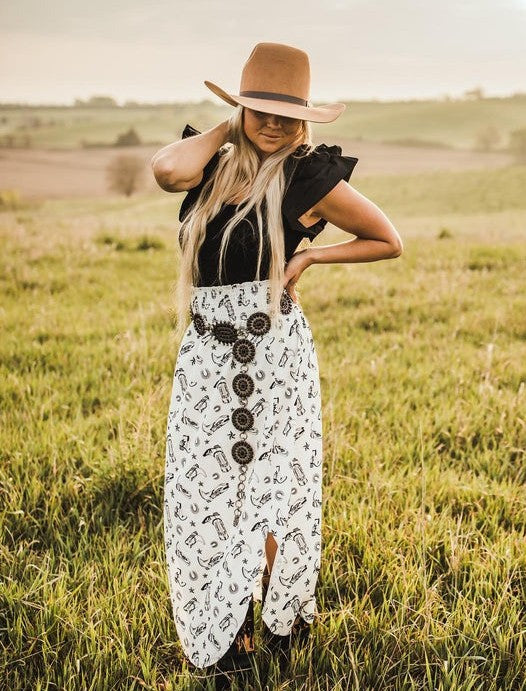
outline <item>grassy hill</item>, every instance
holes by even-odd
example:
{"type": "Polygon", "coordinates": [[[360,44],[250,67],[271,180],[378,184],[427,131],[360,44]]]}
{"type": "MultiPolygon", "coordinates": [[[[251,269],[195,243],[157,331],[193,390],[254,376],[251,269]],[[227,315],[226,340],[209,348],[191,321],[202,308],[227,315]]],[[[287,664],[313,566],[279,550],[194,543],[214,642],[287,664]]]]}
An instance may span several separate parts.
{"type": "MultiPolygon", "coordinates": [[[[347,102],[347,109],[335,122],[324,125],[312,123],[314,132],[323,137],[343,137],[378,142],[411,141],[464,149],[473,149],[477,132],[488,125],[495,125],[501,139],[495,148],[503,149],[507,148],[510,131],[526,126],[526,94],[503,98],[483,98],[471,100],[382,102],[374,101],[365,102],[355,101],[347,102]]],[[[229,106],[220,106],[208,100],[198,103],[119,107],[20,107],[0,106],[0,142],[9,134],[21,142],[23,137],[29,136],[33,148],[78,148],[82,142],[101,142],[109,145],[128,128],[133,127],[144,143],[156,142],[163,144],[178,138],[186,122],[191,122],[200,130],[210,127],[228,116],[231,111],[229,106]]]]}

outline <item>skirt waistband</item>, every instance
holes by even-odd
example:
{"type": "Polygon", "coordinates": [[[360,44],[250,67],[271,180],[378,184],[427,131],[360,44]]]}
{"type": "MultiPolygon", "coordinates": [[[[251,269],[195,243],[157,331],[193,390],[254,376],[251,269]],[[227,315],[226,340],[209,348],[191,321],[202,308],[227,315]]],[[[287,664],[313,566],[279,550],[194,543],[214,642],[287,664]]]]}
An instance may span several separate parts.
{"type": "MultiPolygon", "coordinates": [[[[191,301],[191,308],[192,312],[201,314],[215,322],[222,320],[233,322],[239,325],[251,314],[257,311],[268,312],[268,306],[270,302],[270,291],[271,283],[269,279],[252,281],[215,286],[192,286],[191,301]]],[[[292,301],[285,288],[282,289],[282,300],[292,307],[297,305],[292,301]]]]}

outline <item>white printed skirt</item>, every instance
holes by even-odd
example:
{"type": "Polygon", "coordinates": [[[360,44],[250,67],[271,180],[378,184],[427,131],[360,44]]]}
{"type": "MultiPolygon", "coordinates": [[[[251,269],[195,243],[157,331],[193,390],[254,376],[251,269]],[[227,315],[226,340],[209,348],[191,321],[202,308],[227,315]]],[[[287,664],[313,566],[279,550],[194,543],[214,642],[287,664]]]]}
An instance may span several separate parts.
{"type": "Polygon", "coordinates": [[[270,299],[270,280],[263,280],[208,287],[192,287],[191,321],[181,341],[176,361],[167,426],[164,513],[164,530],[170,594],[176,628],[184,653],[195,667],[204,668],[216,663],[227,651],[244,621],[252,597],[261,601],[261,578],[266,561],[264,542],[271,531],[278,545],[261,617],[273,634],[288,635],[298,614],[310,625],[317,614],[315,591],[321,557],[322,460],[322,421],[319,370],[311,329],[300,307],[283,288],[279,315],[271,321],[267,312],[270,299]]]}

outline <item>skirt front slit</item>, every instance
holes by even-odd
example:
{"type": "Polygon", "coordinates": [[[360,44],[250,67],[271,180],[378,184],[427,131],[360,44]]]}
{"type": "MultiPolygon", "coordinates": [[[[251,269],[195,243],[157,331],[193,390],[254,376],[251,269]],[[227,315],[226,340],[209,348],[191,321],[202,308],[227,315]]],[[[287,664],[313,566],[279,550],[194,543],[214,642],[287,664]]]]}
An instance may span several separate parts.
{"type": "Polygon", "coordinates": [[[214,664],[227,652],[245,618],[251,597],[260,598],[260,581],[265,563],[265,540],[272,531],[278,546],[262,614],[263,621],[274,634],[289,635],[297,614],[311,624],[317,612],[315,589],[321,561],[322,456],[322,416],[318,364],[311,330],[301,308],[283,291],[280,313],[271,322],[266,320],[270,298],[270,280],[261,280],[217,286],[192,287],[191,308],[193,318],[182,339],[176,360],[167,425],[164,506],[164,533],[170,595],[177,632],[185,655],[199,669],[214,664]]]}

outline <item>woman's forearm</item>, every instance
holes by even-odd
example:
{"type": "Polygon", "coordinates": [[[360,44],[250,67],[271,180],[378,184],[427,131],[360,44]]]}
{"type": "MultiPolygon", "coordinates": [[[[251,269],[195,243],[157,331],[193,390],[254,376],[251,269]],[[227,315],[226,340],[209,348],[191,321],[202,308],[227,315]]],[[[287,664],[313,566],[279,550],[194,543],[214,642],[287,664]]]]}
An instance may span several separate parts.
{"type": "Polygon", "coordinates": [[[396,257],[401,254],[401,250],[395,246],[385,241],[366,239],[358,238],[340,243],[324,246],[316,246],[307,248],[311,264],[334,263],[352,263],[369,262],[396,257]]]}
{"type": "Polygon", "coordinates": [[[208,162],[217,150],[228,141],[229,131],[229,121],[223,121],[207,131],[172,143],[159,150],[151,159],[151,164],[156,178],[166,184],[171,185],[192,180],[200,175],[208,162]]]}

